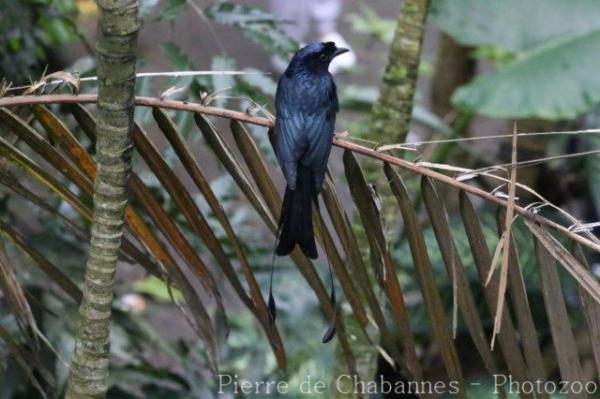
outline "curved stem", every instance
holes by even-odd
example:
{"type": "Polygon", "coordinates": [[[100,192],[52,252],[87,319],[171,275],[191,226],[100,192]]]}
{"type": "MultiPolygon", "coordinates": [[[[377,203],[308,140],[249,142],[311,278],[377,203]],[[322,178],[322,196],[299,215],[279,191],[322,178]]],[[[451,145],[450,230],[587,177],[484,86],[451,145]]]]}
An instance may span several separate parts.
{"type": "MultiPolygon", "coordinates": [[[[352,142],[343,138],[337,137],[333,141],[333,145],[384,162],[388,163],[422,176],[426,176],[455,188],[477,196],[487,201],[506,208],[507,201],[484,190],[467,184],[452,177],[420,165],[352,142]]],[[[207,106],[199,104],[149,97],[135,97],[135,104],[139,106],[157,107],[174,110],[192,112],[231,119],[266,127],[273,127],[274,123],[272,119],[254,116],[243,112],[207,106]]],[[[25,96],[0,98],[0,107],[5,107],[40,104],[69,103],[97,103],[97,95],[93,94],[77,95],[62,95],[25,96]]],[[[551,220],[536,214],[521,206],[515,206],[515,212],[525,218],[550,228],[583,245],[595,251],[600,253],[600,244],[586,238],[551,220]]]]}

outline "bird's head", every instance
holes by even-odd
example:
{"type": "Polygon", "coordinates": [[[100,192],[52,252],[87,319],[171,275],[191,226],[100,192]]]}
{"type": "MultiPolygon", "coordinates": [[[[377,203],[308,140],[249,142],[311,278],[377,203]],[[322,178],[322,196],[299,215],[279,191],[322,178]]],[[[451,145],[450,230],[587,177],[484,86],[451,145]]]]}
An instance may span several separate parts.
{"type": "Polygon", "coordinates": [[[315,73],[326,72],[331,61],[337,56],[350,51],[345,48],[338,48],[334,42],[322,42],[320,43],[310,43],[297,52],[292,59],[288,68],[288,71],[300,70],[303,69],[315,73]]]}

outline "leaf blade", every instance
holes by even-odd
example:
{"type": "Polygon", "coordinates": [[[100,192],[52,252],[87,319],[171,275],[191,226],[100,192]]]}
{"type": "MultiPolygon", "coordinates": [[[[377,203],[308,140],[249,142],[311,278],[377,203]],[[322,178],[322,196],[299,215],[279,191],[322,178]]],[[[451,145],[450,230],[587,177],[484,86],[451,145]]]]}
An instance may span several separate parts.
{"type": "Polygon", "coordinates": [[[452,103],[464,110],[474,111],[495,118],[538,118],[552,120],[571,119],[586,111],[600,100],[600,82],[595,78],[597,55],[593,50],[600,45],[600,29],[582,36],[563,40],[537,49],[525,56],[496,72],[480,76],[468,84],[458,89],[452,96],[452,103]],[[513,89],[520,86],[520,90],[513,89]]]}
{"type": "Polygon", "coordinates": [[[258,284],[239,241],[221,205],[210,186],[191,150],[183,137],[167,114],[159,108],[153,108],[153,115],[161,130],[171,144],[187,172],[208,203],[233,245],[239,260],[250,290],[250,294],[253,304],[256,304],[256,310],[252,305],[251,310],[258,312],[257,316],[262,323],[281,369],[285,369],[287,364],[285,350],[281,337],[277,328],[266,328],[269,317],[270,302],[268,309],[262,296],[258,284]]]}
{"type": "MultiPolygon", "coordinates": [[[[498,280],[498,275],[493,277],[488,285],[484,285],[491,263],[491,255],[486,243],[479,219],[475,210],[470,200],[464,191],[459,191],[459,206],[461,216],[469,242],[478,273],[488,309],[490,314],[493,316],[497,306],[498,280]]],[[[519,346],[515,329],[510,315],[505,308],[502,314],[502,328],[498,334],[499,347],[509,371],[518,381],[527,381],[528,375],[524,359],[519,346]]]]}
{"type": "Polygon", "coordinates": [[[554,258],[540,241],[536,239],[535,243],[537,260],[542,284],[544,301],[549,322],[561,376],[564,380],[571,381],[584,381],[584,376],[578,356],[577,347],[570,323],[565,302],[562,293],[559,277],[554,258]]]}
{"type": "MultiPolygon", "coordinates": [[[[424,237],[406,187],[399,175],[387,162],[384,166],[384,171],[392,191],[396,199],[402,215],[415,268],[429,318],[434,337],[438,343],[444,365],[450,379],[457,382],[462,387],[464,383],[462,370],[444,311],[427,250],[424,237]]],[[[456,395],[463,396],[460,393],[456,395]]]]}
{"type": "Polygon", "coordinates": [[[403,358],[407,360],[395,359],[408,375],[418,379],[422,377],[422,370],[417,358],[414,338],[411,332],[410,323],[401,287],[398,280],[393,262],[389,253],[380,220],[379,214],[370,190],[360,167],[353,154],[349,151],[345,151],[343,156],[345,175],[349,185],[352,197],[366,231],[377,278],[384,289],[391,306],[397,330],[403,345],[403,358]]]}
{"type": "Polygon", "coordinates": [[[457,291],[458,295],[457,302],[474,343],[488,371],[492,374],[498,374],[499,370],[488,344],[481,320],[478,314],[476,303],[460,258],[452,236],[448,216],[444,202],[437,191],[434,182],[428,178],[421,178],[421,189],[427,212],[447,270],[452,280],[456,280],[458,287],[457,291]]]}

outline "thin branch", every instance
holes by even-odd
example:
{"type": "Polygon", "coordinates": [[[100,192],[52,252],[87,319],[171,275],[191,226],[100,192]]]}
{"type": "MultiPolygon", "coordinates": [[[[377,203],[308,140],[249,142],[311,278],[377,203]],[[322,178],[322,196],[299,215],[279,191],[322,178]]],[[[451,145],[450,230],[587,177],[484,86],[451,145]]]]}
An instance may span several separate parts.
{"type": "Polygon", "coordinates": [[[600,154],[600,149],[596,149],[598,150],[593,150],[568,154],[538,158],[529,160],[516,162],[515,164],[508,163],[495,165],[492,167],[487,167],[479,169],[473,170],[474,174],[480,171],[488,170],[491,168],[499,169],[508,167],[517,169],[523,167],[534,166],[546,162],[557,160],[573,158],[596,154],[600,154]]]}
{"type": "MultiPolygon", "coordinates": [[[[212,75],[224,76],[239,75],[270,75],[270,72],[257,72],[235,71],[168,71],[166,72],[153,72],[137,73],[135,78],[160,77],[182,77],[212,75]]],[[[25,85],[23,86],[11,87],[5,90],[8,92],[28,89],[33,85],[25,85]]],[[[77,78],[79,82],[90,82],[99,80],[97,76],[93,76],[89,77],[77,78]]],[[[65,80],[59,79],[58,80],[54,80],[44,83],[47,85],[52,85],[65,83],[65,80]]],[[[76,72],[71,75],[77,76],[76,72]]]]}
{"type": "MultiPolygon", "coordinates": [[[[501,135],[489,135],[474,137],[465,137],[450,139],[429,140],[385,145],[378,147],[378,150],[382,152],[397,149],[405,149],[402,147],[412,147],[427,144],[432,144],[455,143],[487,140],[496,139],[511,138],[513,134],[503,134],[501,135]]],[[[587,130],[564,131],[541,132],[519,133],[517,135],[518,137],[525,136],[529,137],[538,136],[567,135],[600,134],[600,129],[585,129],[587,130]]],[[[376,143],[368,140],[374,144],[376,143]]]]}

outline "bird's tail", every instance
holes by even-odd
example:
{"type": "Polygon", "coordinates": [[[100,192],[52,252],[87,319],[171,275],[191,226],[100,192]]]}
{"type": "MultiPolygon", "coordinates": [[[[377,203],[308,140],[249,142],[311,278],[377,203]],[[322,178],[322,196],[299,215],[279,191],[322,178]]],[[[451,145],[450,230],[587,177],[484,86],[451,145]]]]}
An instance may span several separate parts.
{"type": "Polygon", "coordinates": [[[279,227],[280,231],[279,242],[276,250],[277,256],[284,256],[289,254],[295,247],[297,243],[305,255],[310,258],[316,259],[318,254],[314,237],[312,221],[312,201],[316,202],[317,194],[314,188],[315,180],[313,171],[300,165],[299,167],[295,190],[290,190],[287,186],[285,193],[281,211],[279,227]]]}

